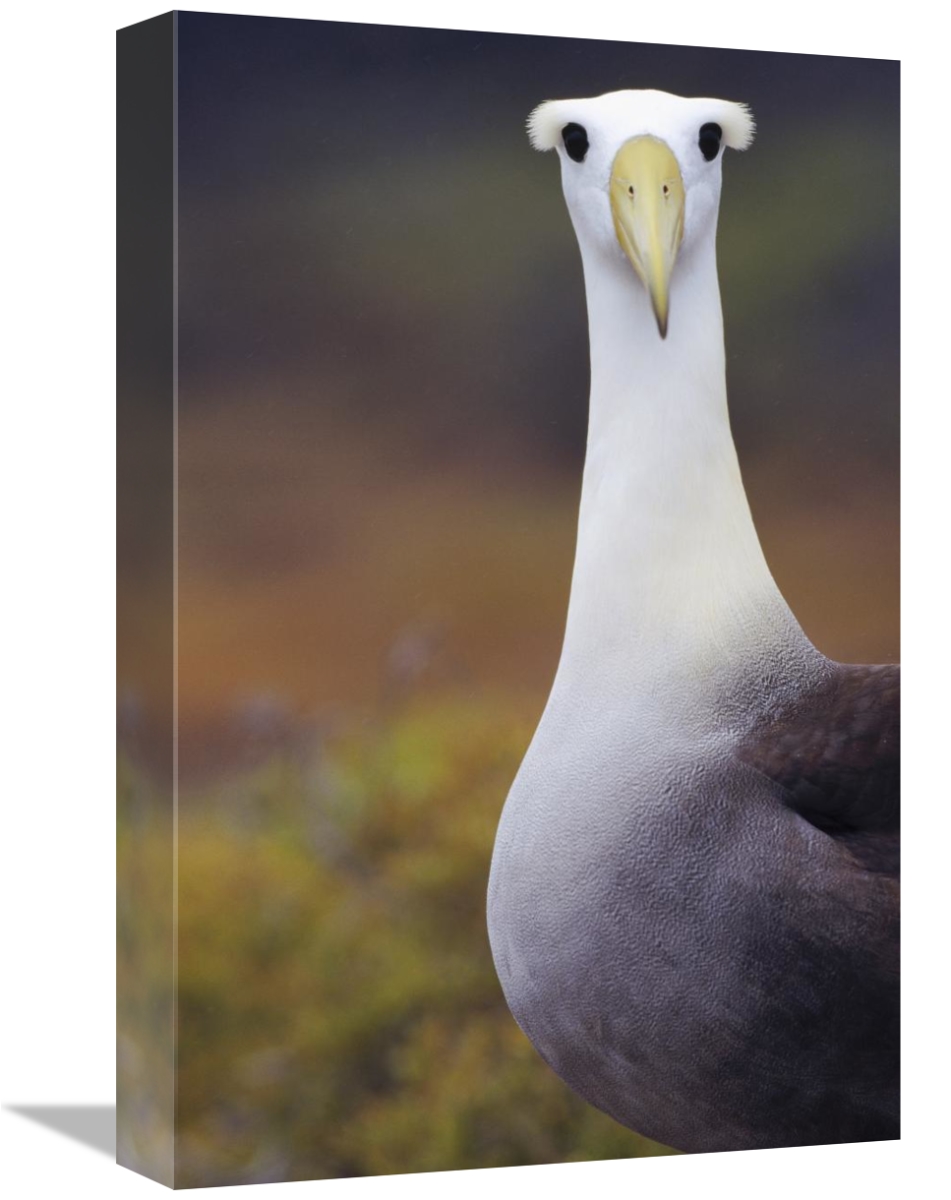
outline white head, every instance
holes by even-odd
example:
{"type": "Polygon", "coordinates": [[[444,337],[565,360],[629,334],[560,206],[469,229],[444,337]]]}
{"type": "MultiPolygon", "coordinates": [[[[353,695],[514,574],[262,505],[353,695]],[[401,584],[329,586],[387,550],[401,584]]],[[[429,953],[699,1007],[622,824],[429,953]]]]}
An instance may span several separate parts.
{"type": "Polygon", "coordinates": [[[714,240],[721,185],[722,147],[744,150],[751,142],[754,129],[752,117],[745,105],[717,99],[685,98],[654,90],[626,90],[586,99],[547,101],[534,110],[527,123],[532,144],[538,150],[556,149],[561,159],[563,190],[583,255],[604,255],[610,263],[628,261],[648,290],[661,336],[666,337],[670,278],[677,257],[689,257],[699,245],[714,240]]]}

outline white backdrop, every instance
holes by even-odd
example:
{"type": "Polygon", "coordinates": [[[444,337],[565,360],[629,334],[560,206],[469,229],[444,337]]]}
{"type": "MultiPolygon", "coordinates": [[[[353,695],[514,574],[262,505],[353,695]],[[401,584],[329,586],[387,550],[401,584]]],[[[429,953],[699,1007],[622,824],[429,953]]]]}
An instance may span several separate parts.
{"type": "MultiPolygon", "coordinates": [[[[2,841],[4,940],[2,1104],[108,1104],[114,1100],[113,680],[114,676],[113,29],[162,12],[160,4],[123,3],[19,5],[4,18],[3,422],[2,426],[5,643],[2,695],[4,835],[2,841]]],[[[258,1185],[250,1196],[331,1194],[342,1197],[512,1196],[536,1189],[558,1196],[586,1190],[663,1192],[665,1196],[798,1197],[806,1188],[822,1200],[841,1191],[875,1197],[932,1192],[922,1175],[937,1165],[946,1100],[941,960],[948,933],[936,916],[944,889],[948,796],[939,771],[945,712],[935,660],[946,607],[941,576],[948,512],[944,485],[950,391],[946,377],[948,168],[951,139],[939,43],[919,0],[874,12],[869,6],[801,0],[789,9],[719,0],[613,5],[593,0],[560,9],[513,0],[446,5],[418,0],[200,4],[207,10],[903,59],[905,536],[906,763],[909,904],[906,908],[906,1136],[898,1143],[318,1183],[258,1185]]],[[[3,1108],[4,1177],[12,1197],[129,1197],[157,1192],[158,1186],[115,1167],[107,1157],[3,1108]]]]}

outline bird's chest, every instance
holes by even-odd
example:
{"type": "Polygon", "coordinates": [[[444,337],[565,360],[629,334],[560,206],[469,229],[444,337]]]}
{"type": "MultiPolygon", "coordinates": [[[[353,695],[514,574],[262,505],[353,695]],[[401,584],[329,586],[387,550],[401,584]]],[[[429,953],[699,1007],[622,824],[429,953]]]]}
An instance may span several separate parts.
{"type": "Polygon", "coordinates": [[[603,723],[596,756],[582,749],[593,740],[583,727],[576,741],[556,722],[540,730],[507,800],[498,833],[489,888],[489,930],[498,971],[511,1008],[534,1041],[592,1035],[608,1048],[613,1040],[637,1045],[631,1028],[658,1028],[687,1006],[705,1008],[718,994],[737,994],[730,978],[744,971],[745,946],[757,938],[756,923],[770,920],[768,896],[784,866],[783,848],[789,836],[789,816],[766,787],[760,796],[749,772],[733,760],[729,737],[688,731],[672,734],[603,723]]]}
{"type": "Polygon", "coordinates": [[[641,964],[658,986],[670,976],[671,992],[677,991],[677,963],[703,961],[718,913],[725,913],[724,893],[730,889],[731,857],[741,852],[745,833],[736,817],[729,771],[710,747],[667,746],[663,752],[646,742],[632,756],[630,739],[623,753],[609,736],[601,737],[597,759],[559,738],[557,731],[536,740],[509,795],[500,825],[490,880],[489,905],[490,935],[504,988],[533,1007],[542,1005],[542,992],[585,1008],[585,994],[595,988],[618,994],[630,986],[632,967],[641,964]]]}

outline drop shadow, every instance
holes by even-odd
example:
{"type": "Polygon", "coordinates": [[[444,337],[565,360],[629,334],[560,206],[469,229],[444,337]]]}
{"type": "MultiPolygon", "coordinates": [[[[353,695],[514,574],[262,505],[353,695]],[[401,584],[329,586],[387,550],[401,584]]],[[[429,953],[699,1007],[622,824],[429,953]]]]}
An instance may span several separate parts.
{"type": "Polygon", "coordinates": [[[116,1105],[3,1105],[6,1110],[23,1116],[114,1158],[116,1151],[116,1105]]]}

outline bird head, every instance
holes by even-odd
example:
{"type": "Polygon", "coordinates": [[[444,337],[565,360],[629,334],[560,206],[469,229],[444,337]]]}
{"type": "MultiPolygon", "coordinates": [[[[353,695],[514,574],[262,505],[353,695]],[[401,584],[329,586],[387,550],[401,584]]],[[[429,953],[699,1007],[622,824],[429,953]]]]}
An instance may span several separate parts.
{"type": "Polygon", "coordinates": [[[529,137],[536,150],[556,150],[561,160],[563,191],[583,254],[596,253],[629,264],[648,292],[661,338],[666,337],[670,305],[670,284],[676,261],[705,240],[714,240],[720,193],[722,148],[745,149],[753,139],[753,118],[744,105],[719,99],[686,98],[654,90],[624,90],[586,99],[546,101],[534,110],[528,120],[529,137]]]}

